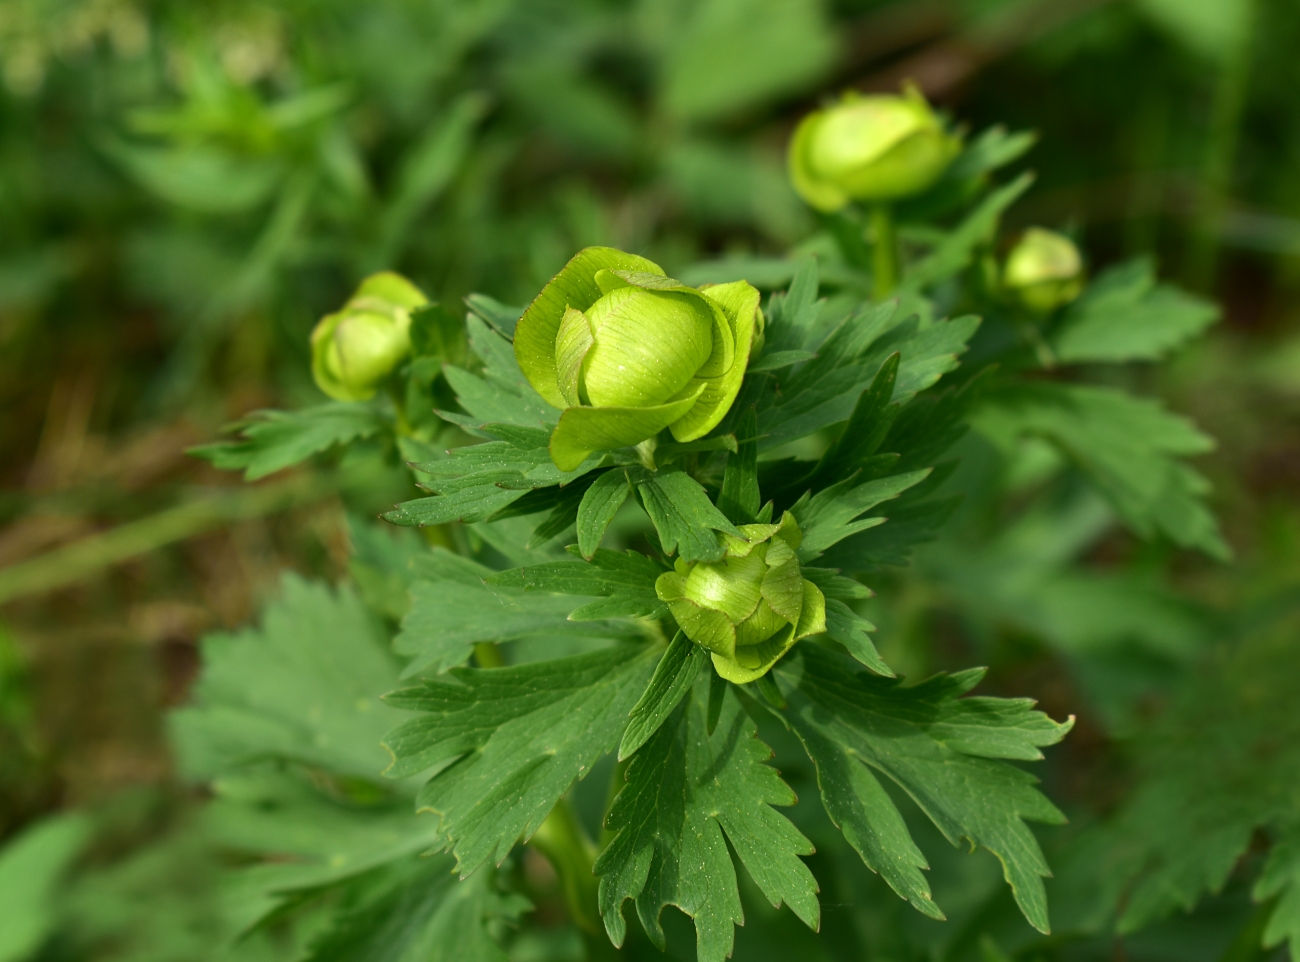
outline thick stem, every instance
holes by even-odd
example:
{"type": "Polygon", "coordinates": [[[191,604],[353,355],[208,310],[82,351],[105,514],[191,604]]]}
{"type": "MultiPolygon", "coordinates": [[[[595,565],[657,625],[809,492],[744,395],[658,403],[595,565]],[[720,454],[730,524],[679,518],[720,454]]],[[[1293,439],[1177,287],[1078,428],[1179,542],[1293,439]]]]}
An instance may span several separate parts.
{"type": "Polygon", "coordinates": [[[575,924],[588,935],[604,938],[598,912],[598,881],[592,870],[597,850],[580,825],[567,798],[561,798],[529,842],[550,861],[559,878],[569,912],[575,924]]]}
{"type": "Polygon", "coordinates": [[[872,207],[871,213],[873,280],[873,299],[879,301],[892,295],[897,286],[899,265],[897,238],[892,210],[888,204],[881,203],[872,207]]]}

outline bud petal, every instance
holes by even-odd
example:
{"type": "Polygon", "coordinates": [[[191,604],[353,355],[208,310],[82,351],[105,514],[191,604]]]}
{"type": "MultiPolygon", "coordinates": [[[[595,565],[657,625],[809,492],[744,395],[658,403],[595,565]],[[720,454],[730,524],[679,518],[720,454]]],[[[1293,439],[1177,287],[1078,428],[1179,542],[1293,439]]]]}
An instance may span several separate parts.
{"type": "Polygon", "coordinates": [[[853,199],[872,202],[892,200],[922,192],[938,179],[960,150],[960,140],[947,134],[937,116],[916,87],[908,87],[901,96],[847,94],[839,103],[805,117],[797,130],[790,147],[789,166],[793,187],[811,205],[828,213],[839,209],[853,199]]]}
{"type": "Polygon", "coordinates": [[[1009,255],[1003,270],[1003,284],[1022,304],[1035,313],[1047,314],[1077,298],[1083,291],[1084,275],[1082,257],[1076,245],[1065,235],[1040,228],[1029,228],[1009,255]]]}
{"type": "Polygon", "coordinates": [[[373,397],[380,384],[410,351],[410,310],[429,303],[423,293],[406,279],[392,272],[382,272],[366,279],[341,311],[326,316],[318,323],[311,336],[313,377],[320,388],[336,400],[357,401],[373,397]]]}
{"type": "Polygon", "coordinates": [[[712,430],[727,412],[740,389],[756,331],[762,331],[758,291],[743,281],[701,291],[667,277],[653,262],[609,248],[589,248],[580,252],[552,279],[525,312],[516,329],[513,349],[522,371],[544,400],[564,410],[551,441],[552,459],[564,470],[572,470],[594,451],[637,444],[669,427],[678,441],[695,440],[712,430]]]}

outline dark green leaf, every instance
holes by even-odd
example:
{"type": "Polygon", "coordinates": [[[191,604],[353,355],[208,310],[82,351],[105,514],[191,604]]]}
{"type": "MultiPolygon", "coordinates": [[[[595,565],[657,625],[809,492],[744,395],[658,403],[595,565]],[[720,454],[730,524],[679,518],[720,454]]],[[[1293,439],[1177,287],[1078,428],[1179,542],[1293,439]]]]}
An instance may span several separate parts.
{"type": "Polygon", "coordinates": [[[482,870],[463,882],[455,880],[450,857],[402,859],[351,884],[331,925],[315,937],[305,962],[445,962],[506,962],[507,956],[490,933],[504,922],[513,922],[531,906],[521,895],[504,895],[497,890],[495,872],[482,870]]]}
{"type": "Polygon", "coordinates": [[[841,540],[866,529],[885,522],[885,518],[871,517],[855,521],[860,515],[885,501],[898,497],[901,493],[923,481],[931,472],[926,469],[855,484],[856,478],[849,478],[813,495],[806,494],[790,508],[804,536],[798,555],[805,561],[814,560],[828,548],[841,540]]]}
{"type": "Polygon", "coordinates": [[[631,492],[631,487],[624,471],[616,469],[599,476],[587,492],[579,506],[577,517],[577,534],[579,548],[583,556],[589,559],[595,554],[610,523],[631,492]]]}
{"type": "Polygon", "coordinates": [[[621,762],[636,752],[655,733],[693,685],[701,669],[708,664],[708,655],[705,649],[693,643],[679,630],[658,662],[652,679],[631,712],[629,723],[619,747],[618,758],[621,762]]]}
{"type": "Polygon", "coordinates": [[[649,558],[631,550],[625,553],[602,549],[595,552],[591,561],[558,561],[512,569],[491,576],[488,580],[492,585],[524,591],[538,591],[608,599],[578,608],[569,615],[572,622],[612,617],[661,617],[667,608],[656,596],[655,582],[664,569],[649,558]]]}
{"type": "Polygon", "coordinates": [[[574,780],[585,775],[597,759],[617,746],[630,712],[652,672],[656,651],[650,647],[623,645],[575,657],[489,670],[457,668],[442,676],[386,696],[390,706],[423,713],[390,733],[385,741],[395,759],[389,773],[395,777],[439,769],[419,795],[419,807],[439,814],[441,829],[456,856],[460,873],[465,876],[490,859],[503,860],[516,840],[529,839],[574,780]]]}
{"type": "Polygon", "coordinates": [[[1041,758],[1038,747],[1058,742],[1070,728],[1032,710],[1032,701],[960,697],[980,680],[981,671],[936,677],[907,689],[897,681],[868,674],[847,659],[815,644],[798,645],[775,669],[789,703],[789,712],[777,714],[796,732],[818,769],[818,779],[826,810],[867,864],[924,914],[942,918],[920,871],[927,863],[911,839],[902,818],[872,772],[881,772],[904,789],[954,846],[964,839],[999,856],[1019,907],[1033,926],[1047,932],[1047,910],[1042,878],[1050,873],[1038,845],[1023,819],[1059,824],[1064,818],[1033,786],[1036,780],[1026,772],[996,760],[1041,758]]]}
{"type": "Polygon", "coordinates": [[[715,561],[722,557],[723,546],[715,531],[720,531],[740,537],[741,533],[713,504],[700,484],[679,469],[671,469],[653,473],[647,472],[634,479],[644,507],[658,533],[665,553],[679,552],[684,561],[715,561]]]}
{"type": "Polygon", "coordinates": [[[394,650],[411,659],[403,677],[427,671],[442,671],[467,660],[476,642],[503,642],[532,637],[574,636],[608,638],[640,635],[639,629],[630,624],[613,622],[573,622],[568,617],[573,608],[573,599],[563,595],[552,595],[488,583],[497,572],[439,548],[416,562],[411,607],[394,642],[394,650]]]}
{"type": "Polygon", "coordinates": [[[700,682],[630,762],[626,784],[610,809],[605,825],[616,834],[596,861],[595,871],[600,877],[600,907],[607,931],[615,945],[621,945],[627,930],[621,907],[627,898],[635,899],[640,922],[653,941],[662,948],[665,942],[659,920],[664,905],[674,904],[695,920],[698,958],[703,962],[720,962],[732,953],[735,925],[744,922],[728,840],[761,891],[775,907],[785,901],[805,923],[816,930],[821,919],[815,879],[798,856],[812,853],[812,844],[772,805],[793,805],[796,796],[766,762],[772,751],[756,737],[756,727],[734,699],[723,702],[718,726],[711,736],[706,729],[707,683],[700,682]]]}
{"type": "Polygon", "coordinates": [[[758,450],[756,413],[751,406],[742,416],[737,427],[738,436],[740,440],[737,450],[728,456],[718,501],[718,509],[734,522],[740,524],[753,522],[760,507],[760,494],[757,472],[757,458],[758,450]]]}

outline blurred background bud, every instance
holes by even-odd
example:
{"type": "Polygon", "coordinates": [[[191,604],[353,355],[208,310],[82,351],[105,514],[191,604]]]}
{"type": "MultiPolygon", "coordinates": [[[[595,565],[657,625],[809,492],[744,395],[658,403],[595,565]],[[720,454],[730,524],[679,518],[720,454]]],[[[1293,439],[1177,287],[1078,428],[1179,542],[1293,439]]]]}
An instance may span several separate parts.
{"type": "Polygon", "coordinates": [[[1083,292],[1084,272],[1082,258],[1077,246],[1066,235],[1040,228],[1034,227],[1027,230],[1007,258],[1003,271],[1003,285],[1014,298],[1034,313],[1047,314],[1077,298],[1083,292]]]}
{"type": "Polygon", "coordinates": [[[410,352],[410,311],[429,302],[424,294],[406,279],[394,272],[381,272],[366,279],[342,310],[326,316],[318,323],[311,336],[313,377],[321,390],[338,401],[360,401],[373,397],[381,383],[410,352]]]}
{"type": "Polygon", "coordinates": [[[828,213],[839,209],[853,200],[872,202],[896,200],[925,190],[942,174],[960,150],[960,139],[948,134],[922,94],[911,85],[900,95],[861,96],[850,92],[839,103],[803,118],[792,140],[789,155],[789,169],[794,189],[812,206],[828,213]]]}

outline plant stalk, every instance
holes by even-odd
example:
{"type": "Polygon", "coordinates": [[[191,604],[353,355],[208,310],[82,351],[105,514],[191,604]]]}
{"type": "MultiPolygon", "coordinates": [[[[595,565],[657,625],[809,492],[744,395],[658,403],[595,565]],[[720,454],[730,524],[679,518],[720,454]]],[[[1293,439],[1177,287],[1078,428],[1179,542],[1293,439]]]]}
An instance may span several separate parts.
{"type": "Polygon", "coordinates": [[[872,235],[873,299],[880,302],[894,293],[898,283],[899,263],[897,237],[892,209],[888,204],[880,203],[871,207],[870,220],[872,235]]]}
{"type": "Polygon", "coordinates": [[[584,933],[603,938],[603,928],[600,924],[598,910],[598,880],[592,871],[597,850],[579,823],[567,798],[561,798],[529,842],[550,861],[559,878],[568,910],[573,921],[584,933]]]}

